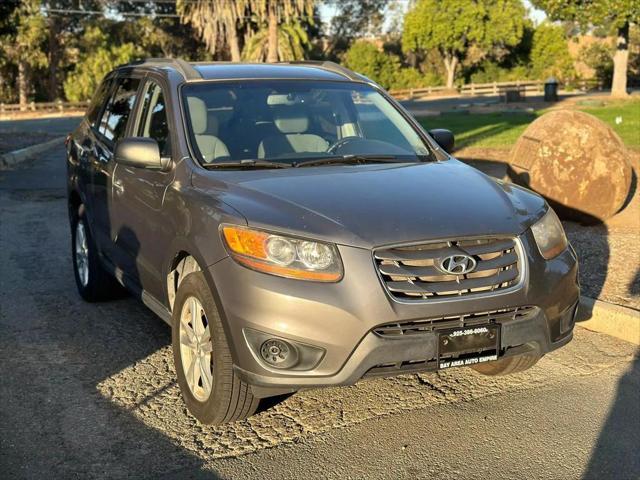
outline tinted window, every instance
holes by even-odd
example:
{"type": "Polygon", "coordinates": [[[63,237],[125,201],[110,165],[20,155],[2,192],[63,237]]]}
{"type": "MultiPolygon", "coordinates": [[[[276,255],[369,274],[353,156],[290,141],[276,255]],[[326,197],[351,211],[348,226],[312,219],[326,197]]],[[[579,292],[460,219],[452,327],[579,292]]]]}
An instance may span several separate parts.
{"type": "Polygon", "coordinates": [[[125,132],[128,119],[135,102],[136,94],[140,81],[139,79],[126,78],[118,80],[118,84],[102,117],[99,130],[107,139],[115,141],[123,136],[125,132]]]}
{"type": "Polygon", "coordinates": [[[137,135],[141,137],[147,137],[155,139],[158,143],[160,151],[162,156],[171,156],[171,151],[170,138],[165,101],[161,87],[153,82],[148,82],[143,101],[143,106],[140,124],[138,128],[137,135]]]}
{"type": "Polygon", "coordinates": [[[107,99],[112,83],[111,79],[102,82],[95,94],[89,106],[87,113],[87,118],[91,126],[95,126],[99,119],[99,115],[101,112],[107,99]]]}

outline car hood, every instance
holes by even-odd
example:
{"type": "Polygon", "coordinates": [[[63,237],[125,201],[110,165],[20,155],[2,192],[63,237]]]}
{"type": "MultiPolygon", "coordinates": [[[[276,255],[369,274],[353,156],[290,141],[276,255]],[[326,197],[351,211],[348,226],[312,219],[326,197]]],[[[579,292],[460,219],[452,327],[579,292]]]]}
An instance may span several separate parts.
{"type": "Polygon", "coordinates": [[[367,248],[400,243],[483,235],[520,234],[541,216],[546,204],[541,197],[521,187],[497,181],[452,158],[446,161],[414,164],[374,164],[355,166],[323,166],[303,168],[251,170],[213,170],[193,180],[194,186],[214,195],[240,212],[246,219],[248,225],[342,244],[367,248]]]}

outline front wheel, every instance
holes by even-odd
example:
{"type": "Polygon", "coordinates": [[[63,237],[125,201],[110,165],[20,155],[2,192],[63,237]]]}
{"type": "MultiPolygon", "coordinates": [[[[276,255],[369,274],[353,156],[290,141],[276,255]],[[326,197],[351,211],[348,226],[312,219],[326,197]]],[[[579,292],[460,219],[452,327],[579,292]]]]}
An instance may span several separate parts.
{"type": "Polygon", "coordinates": [[[172,343],[175,367],[179,386],[186,405],[191,414],[203,424],[220,424],[244,419],[255,413],[259,405],[259,400],[253,396],[250,386],[244,382],[235,374],[230,351],[217,307],[202,272],[195,272],[188,275],[180,284],[174,305],[172,329],[172,343]]]}
{"type": "Polygon", "coordinates": [[[482,374],[491,376],[504,375],[525,371],[535,365],[541,357],[536,354],[523,354],[499,359],[495,361],[483,363],[471,366],[472,369],[482,374]]]}

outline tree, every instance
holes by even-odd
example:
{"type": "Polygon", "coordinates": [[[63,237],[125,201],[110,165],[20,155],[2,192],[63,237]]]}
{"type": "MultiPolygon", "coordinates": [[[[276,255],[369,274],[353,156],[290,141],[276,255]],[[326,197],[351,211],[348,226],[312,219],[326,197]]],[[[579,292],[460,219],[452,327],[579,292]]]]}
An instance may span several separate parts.
{"type": "Polygon", "coordinates": [[[248,0],[248,4],[250,12],[256,19],[258,24],[266,24],[267,32],[267,51],[266,58],[267,62],[277,62],[279,57],[279,26],[282,24],[292,24],[300,21],[305,17],[312,20],[315,0],[248,0]]]}
{"type": "Polygon", "coordinates": [[[127,63],[141,56],[141,51],[131,42],[118,44],[110,39],[97,24],[87,29],[80,42],[81,54],[74,71],[68,75],[64,83],[64,89],[67,99],[71,101],[80,101],[90,99],[98,85],[105,75],[119,65],[127,63]]]}
{"type": "MultiPolygon", "coordinates": [[[[457,68],[467,56],[472,47],[481,52],[489,52],[493,49],[517,45],[522,36],[526,12],[521,0],[419,0],[416,4],[405,16],[402,44],[404,52],[421,51],[437,49],[443,60],[447,78],[446,82],[447,88],[453,88],[457,68]]],[[[482,56],[477,56],[475,61],[480,61],[482,56]]]]}
{"type": "Polygon", "coordinates": [[[565,82],[575,78],[575,71],[573,61],[570,55],[563,27],[545,22],[538,26],[534,33],[531,54],[531,63],[532,73],[535,78],[542,79],[553,76],[565,82]]]}
{"type": "Polygon", "coordinates": [[[325,4],[337,10],[331,21],[328,36],[327,47],[323,53],[327,57],[336,57],[346,50],[354,39],[368,35],[377,36],[381,34],[384,21],[384,12],[390,0],[326,0],[325,4]]]}
{"type": "Polygon", "coordinates": [[[3,36],[0,43],[4,56],[18,67],[17,87],[21,109],[26,109],[29,92],[29,78],[30,70],[34,68],[46,67],[48,62],[47,56],[44,50],[44,42],[47,37],[45,19],[41,13],[39,0],[23,0],[19,7],[14,9],[11,13],[9,24],[14,27],[11,31],[3,36]]]}
{"type": "MultiPolygon", "coordinates": [[[[277,31],[278,35],[278,42],[277,49],[278,61],[285,61],[300,60],[305,58],[305,53],[309,47],[309,39],[306,31],[299,21],[280,25],[277,31]]],[[[250,34],[243,50],[242,55],[243,59],[251,61],[263,61],[267,58],[268,52],[268,42],[269,30],[264,26],[258,32],[250,34]]]]}
{"type": "Polygon", "coordinates": [[[211,54],[215,54],[218,49],[225,44],[229,46],[232,61],[239,62],[241,58],[240,47],[238,36],[238,22],[244,19],[245,11],[249,2],[244,0],[177,0],[176,8],[184,23],[190,23],[205,42],[211,54]]]}
{"type": "Polygon", "coordinates": [[[400,68],[400,64],[399,59],[395,56],[387,54],[381,51],[373,44],[364,40],[354,42],[345,54],[343,61],[346,67],[364,75],[378,83],[384,88],[389,88],[394,82],[394,77],[396,73],[400,68]]]}
{"type": "Polygon", "coordinates": [[[611,91],[612,96],[627,96],[627,77],[629,54],[629,36],[630,24],[637,24],[640,20],[640,1],[632,0],[532,0],[532,4],[546,12],[551,20],[575,21],[584,29],[600,26],[613,28],[616,32],[616,49],[613,59],[614,70],[611,91]]]}
{"type": "Polygon", "coordinates": [[[579,55],[579,60],[593,70],[596,78],[600,84],[604,85],[612,83],[613,71],[613,53],[611,46],[605,42],[595,42],[590,45],[582,48],[579,55]]]}

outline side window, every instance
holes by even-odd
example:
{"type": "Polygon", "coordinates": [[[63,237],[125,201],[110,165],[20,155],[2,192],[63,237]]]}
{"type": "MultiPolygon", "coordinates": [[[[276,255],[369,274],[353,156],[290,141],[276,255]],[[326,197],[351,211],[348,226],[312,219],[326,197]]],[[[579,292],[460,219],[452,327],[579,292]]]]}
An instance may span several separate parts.
{"type": "Polygon", "coordinates": [[[99,116],[103,109],[105,103],[108,97],[109,92],[112,84],[112,79],[107,79],[109,80],[104,80],[98,88],[92,99],[87,111],[87,119],[92,127],[96,125],[99,119],[99,116]]]}
{"type": "Polygon", "coordinates": [[[100,122],[99,131],[109,140],[116,141],[124,135],[128,119],[130,115],[136,99],[136,95],[140,80],[132,78],[125,78],[119,80],[116,88],[109,102],[100,122]]]}
{"type": "Polygon", "coordinates": [[[137,133],[138,136],[152,138],[158,142],[160,152],[163,157],[171,156],[170,134],[169,131],[166,105],[162,90],[160,86],[153,82],[148,81],[143,101],[143,106],[137,133]]]}

